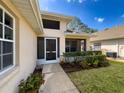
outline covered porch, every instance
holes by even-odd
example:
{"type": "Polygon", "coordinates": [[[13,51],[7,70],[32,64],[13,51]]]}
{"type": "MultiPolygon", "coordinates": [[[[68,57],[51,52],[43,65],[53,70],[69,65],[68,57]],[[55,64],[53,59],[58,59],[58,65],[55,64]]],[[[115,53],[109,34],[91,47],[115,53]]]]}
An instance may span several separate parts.
{"type": "Polygon", "coordinates": [[[86,51],[86,39],[76,39],[66,38],[65,41],[65,51],[68,52],[82,51],[86,51]]]}
{"type": "Polygon", "coordinates": [[[89,35],[85,33],[80,33],[82,34],[76,33],[66,33],[65,38],[65,52],[69,52],[82,51],[86,51],[87,50],[87,46],[89,35]]]}

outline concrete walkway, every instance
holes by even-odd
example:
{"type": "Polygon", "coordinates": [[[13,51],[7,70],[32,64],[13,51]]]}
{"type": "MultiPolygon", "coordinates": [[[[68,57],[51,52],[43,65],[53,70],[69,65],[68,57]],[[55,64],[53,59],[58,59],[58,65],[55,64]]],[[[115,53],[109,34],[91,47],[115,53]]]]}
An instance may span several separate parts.
{"type": "Polygon", "coordinates": [[[46,64],[48,65],[44,65],[43,68],[44,79],[45,81],[44,85],[41,86],[39,92],[40,93],[79,93],[79,92],[72,82],[71,81],[67,75],[63,70],[59,64],[46,64]]]}
{"type": "Polygon", "coordinates": [[[116,59],[107,57],[108,60],[120,62],[124,63],[124,58],[114,58],[116,59]]]}

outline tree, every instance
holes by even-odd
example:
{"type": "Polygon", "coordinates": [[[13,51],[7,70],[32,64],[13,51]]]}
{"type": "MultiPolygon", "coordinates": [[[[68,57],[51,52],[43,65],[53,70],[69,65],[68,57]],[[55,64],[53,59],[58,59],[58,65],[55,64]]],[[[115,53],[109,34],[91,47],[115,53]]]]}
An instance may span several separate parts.
{"type": "Polygon", "coordinates": [[[97,32],[97,30],[90,28],[85,24],[81,22],[82,21],[78,18],[76,17],[67,25],[67,29],[70,30],[77,32],[83,32],[90,33],[97,32]]]}

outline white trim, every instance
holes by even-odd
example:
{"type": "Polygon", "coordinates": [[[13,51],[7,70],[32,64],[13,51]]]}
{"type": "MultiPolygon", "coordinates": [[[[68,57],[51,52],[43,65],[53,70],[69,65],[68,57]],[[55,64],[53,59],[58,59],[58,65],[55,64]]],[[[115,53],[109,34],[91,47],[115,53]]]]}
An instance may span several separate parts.
{"type": "Polygon", "coordinates": [[[57,47],[58,49],[57,44],[57,38],[53,38],[49,37],[51,38],[47,37],[44,39],[44,46],[45,50],[44,48],[45,57],[44,55],[45,59],[45,63],[47,64],[48,63],[57,63],[58,62],[57,58],[58,60],[57,54],[58,56],[58,51],[57,47]],[[56,40],[56,51],[53,52],[56,52],[56,59],[55,60],[51,60],[47,61],[46,58],[46,40],[48,39],[52,39],[56,40]]]}
{"type": "MultiPolygon", "coordinates": [[[[2,8],[3,14],[3,22],[2,20],[3,23],[0,22],[1,25],[2,23],[3,27],[3,36],[4,37],[0,38],[0,41],[6,41],[14,43],[13,44],[13,64],[5,68],[0,71],[0,75],[1,75],[5,73],[15,67],[16,63],[15,60],[16,56],[15,58],[15,51],[16,51],[15,47],[16,49],[15,44],[15,17],[11,15],[12,14],[8,12],[4,7],[0,5],[1,10],[2,8]],[[11,29],[12,31],[13,29],[13,40],[5,39],[5,33],[4,35],[5,31],[5,27],[4,29],[5,26],[11,29]],[[4,23],[5,19],[5,13],[9,15],[13,20],[13,28],[9,27],[10,26],[5,25],[5,21],[4,23]]],[[[1,61],[3,60],[2,58],[1,61]]]]}
{"type": "Polygon", "coordinates": [[[13,30],[13,28],[5,24],[4,25],[4,26],[12,30],[13,30]]]}

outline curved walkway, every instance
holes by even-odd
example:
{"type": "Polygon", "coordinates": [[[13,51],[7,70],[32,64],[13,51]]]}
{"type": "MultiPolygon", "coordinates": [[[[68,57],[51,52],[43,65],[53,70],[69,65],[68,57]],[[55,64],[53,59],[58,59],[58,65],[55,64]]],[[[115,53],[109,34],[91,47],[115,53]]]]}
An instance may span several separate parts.
{"type": "Polygon", "coordinates": [[[47,64],[43,66],[43,73],[45,82],[44,85],[42,85],[39,91],[39,93],[79,93],[79,92],[72,82],[71,81],[67,75],[63,70],[59,64],[47,64]]]}

